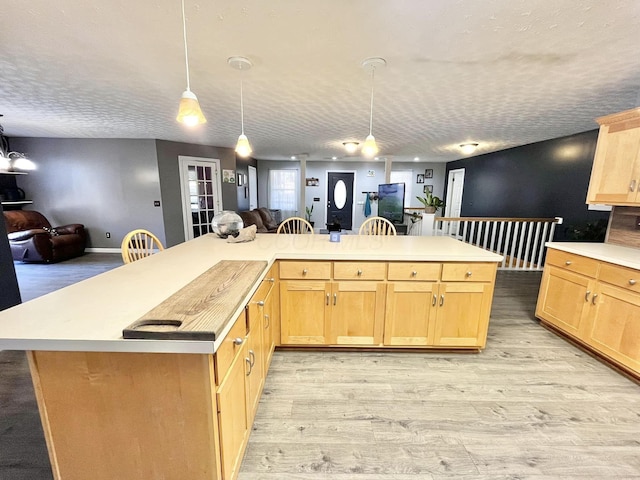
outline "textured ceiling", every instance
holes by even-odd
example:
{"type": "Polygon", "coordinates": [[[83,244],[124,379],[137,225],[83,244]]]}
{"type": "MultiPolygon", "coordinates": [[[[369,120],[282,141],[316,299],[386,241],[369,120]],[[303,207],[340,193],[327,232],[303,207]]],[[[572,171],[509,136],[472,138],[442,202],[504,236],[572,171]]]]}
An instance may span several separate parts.
{"type": "Polygon", "coordinates": [[[240,73],[227,65],[227,58],[238,54],[251,60],[254,68],[244,73],[245,131],[258,159],[282,159],[305,152],[310,160],[345,156],[341,143],[349,139],[363,142],[369,128],[370,74],[360,66],[366,57],[385,57],[388,67],[376,71],[373,132],[380,146],[380,156],[440,162],[464,157],[456,145],[469,141],[480,143],[479,154],[597,128],[594,118],[640,105],[640,0],[223,0],[202,2],[185,0],[192,90],[196,93],[209,123],[191,130],[174,122],[179,98],[186,85],[180,0],[28,0],[3,0],[0,34],[0,111],[7,136],[102,138],[150,138],[233,147],[240,132],[240,73]]]}

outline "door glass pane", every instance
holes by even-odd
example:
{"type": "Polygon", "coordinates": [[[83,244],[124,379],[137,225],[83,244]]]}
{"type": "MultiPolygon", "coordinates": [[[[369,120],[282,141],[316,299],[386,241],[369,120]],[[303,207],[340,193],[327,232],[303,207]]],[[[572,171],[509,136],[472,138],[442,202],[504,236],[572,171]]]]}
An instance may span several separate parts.
{"type": "Polygon", "coordinates": [[[335,206],[338,210],[344,208],[346,202],[347,196],[347,190],[345,182],[343,180],[339,180],[336,184],[334,190],[334,198],[335,206]]]}

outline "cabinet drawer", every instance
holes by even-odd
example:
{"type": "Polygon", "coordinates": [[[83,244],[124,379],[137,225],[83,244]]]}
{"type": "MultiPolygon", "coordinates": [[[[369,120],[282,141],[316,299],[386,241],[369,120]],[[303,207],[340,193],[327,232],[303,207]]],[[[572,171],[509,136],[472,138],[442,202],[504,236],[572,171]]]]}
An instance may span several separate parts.
{"type": "Polygon", "coordinates": [[[604,263],[602,263],[600,267],[599,277],[598,278],[601,282],[605,282],[614,285],[636,292],[640,292],[640,271],[620,266],[604,263]]]}
{"type": "Polygon", "coordinates": [[[553,249],[547,250],[546,263],[552,265],[591,277],[596,277],[598,271],[599,261],[586,257],[553,249]]]}
{"type": "Polygon", "coordinates": [[[290,261],[280,261],[280,279],[331,279],[331,262],[290,261]]]}
{"type": "Polygon", "coordinates": [[[247,332],[246,312],[244,309],[237,319],[234,325],[225,338],[223,342],[218,349],[215,355],[216,384],[220,385],[224,378],[232,362],[234,357],[242,348],[242,344],[237,345],[233,342],[237,338],[245,339],[247,332]]]}
{"type": "Polygon", "coordinates": [[[440,278],[442,264],[438,263],[406,263],[389,263],[388,268],[388,279],[396,281],[438,281],[440,278]]]}
{"type": "Polygon", "coordinates": [[[384,280],[386,275],[386,263],[376,262],[334,262],[334,278],[337,280],[384,280]]]}
{"type": "Polygon", "coordinates": [[[488,282],[494,279],[497,266],[495,263],[445,263],[443,266],[441,279],[444,281],[457,281],[480,282],[488,282]]]}

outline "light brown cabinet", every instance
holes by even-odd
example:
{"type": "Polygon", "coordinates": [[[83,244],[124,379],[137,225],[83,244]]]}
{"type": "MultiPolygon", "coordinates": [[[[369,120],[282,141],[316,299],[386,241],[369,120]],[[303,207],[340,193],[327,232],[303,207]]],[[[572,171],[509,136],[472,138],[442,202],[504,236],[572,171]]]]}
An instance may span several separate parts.
{"type": "Polygon", "coordinates": [[[535,314],[545,324],[550,325],[616,365],[637,376],[640,372],[640,271],[581,256],[551,249],[548,252],[535,314]]]}
{"type": "Polygon", "coordinates": [[[335,262],[321,266],[316,262],[294,262],[282,261],[280,270],[281,282],[281,311],[282,345],[346,345],[404,347],[437,347],[482,348],[485,344],[497,264],[476,263],[390,262],[335,262]],[[296,280],[307,277],[314,278],[309,280],[296,280]]]}
{"type": "Polygon", "coordinates": [[[592,204],[628,205],[640,205],[640,108],[637,108],[597,119],[600,129],[587,197],[587,203],[592,204]]]}

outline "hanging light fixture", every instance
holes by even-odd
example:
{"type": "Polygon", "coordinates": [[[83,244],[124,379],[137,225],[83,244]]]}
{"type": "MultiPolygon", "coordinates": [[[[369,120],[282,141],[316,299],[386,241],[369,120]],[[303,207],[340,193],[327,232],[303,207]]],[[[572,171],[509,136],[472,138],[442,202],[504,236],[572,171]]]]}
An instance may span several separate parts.
{"type": "Polygon", "coordinates": [[[228,64],[235,69],[240,70],[241,74],[240,83],[240,98],[241,120],[241,133],[238,139],[235,151],[239,156],[244,158],[249,156],[253,152],[247,137],[244,132],[244,123],[243,100],[243,94],[242,71],[250,69],[252,67],[252,63],[245,57],[236,56],[228,58],[228,64]]]}
{"type": "Polygon", "coordinates": [[[475,151],[479,145],[478,143],[467,143],[463,144],[460,144],[460,148],[463,154],[468,155],[469,155],[475,152],[475,151]]]}
{"type": "Polygon", "coordinates": [[[182,9],[183,31],[185,58],[186,73],[187,85],[186,89],[183,93],[180,101],[178,114],[176,118],[177,121],[188,126],[193,126],[204,123],[207,121],[202,112],[196,96],[190,89],[189,65],[188,60],[187,38],[184,0],[181,1],[182,9]]]}
{"type": "MultiPolygon", "coordinates": [[[[0,172],[11,172],[30,171],[36,169],[36,164],[22,153],[14,151],[10,151],[8,139],[4,135],[4,130],[2,125],[0,123],[0,172]]],[[[4,115],[0,114],[0,118],[4,115]]]]}
{"type": "Polygon", "coordinates": [[[370,158],[375,156],[379,150],[374,137],[372,133],[373,115],[374,85],[374,79],[375,69],[378,67],[382,67],[386,66],[386,61],[382,58],[374,57],[364,60],[362,66],[371,69],[371,97],[370,120],[370,129],[369,134],[366,138],[362,148],[362,154],[366,157],[370,158]]]}
{"type": "Polygon", "coordinates": [[[359,142],[349,141],[347,142],[343,142],[343,145],[348,154],[352,154],[356,152],[358,148],[359,142]]]}

